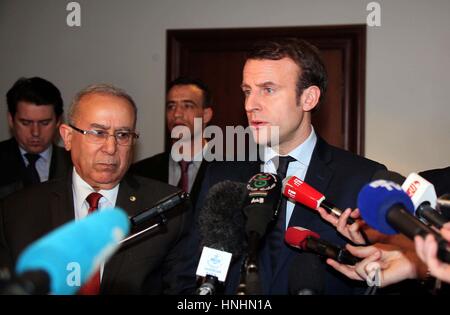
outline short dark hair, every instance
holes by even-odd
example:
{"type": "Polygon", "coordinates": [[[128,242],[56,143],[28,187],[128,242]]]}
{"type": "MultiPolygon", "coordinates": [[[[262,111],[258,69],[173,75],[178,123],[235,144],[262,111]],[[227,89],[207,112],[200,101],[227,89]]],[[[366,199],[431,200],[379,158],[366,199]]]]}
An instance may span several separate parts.
{"type": "Polygon", "coordinates": [[[54,113],[58,119],[63,113],[63,101],[59,89],[52,83],[40,77],[33,77],[31,78],[22,78],[18,79],[7,93],[6,95],[8,108],[9,113],[14,117],[17,111],[17,104],[21,101],[25,101],[38,105],[52,105],[54,108],[54,113]]]}
{"type": "Polygon", "coordinates": [[[293,38],[284,38],[280,39],[256,42],[247,54],[247,59],[253,59],[260,60],[264,59],[275,60],[279,60],[287,57],[293,60],[300,68],[300,75],[297,82],[297,96],[300,97],[304,89],[314,85],[319,87],[321,93],[319,103],[322,103],[327,87],[327,74],[326,69],[320,57],[320,53],[316,47],[304,40],[293,38]]]}
{"type": "Polygon", "coordinates": [[[167,93],[175,86],[192,85],[196,86],[198,88],[202,91],[203,95],[203,108],[207,108],[212,106],[212,98],[210,90],[208,86],[202,81],[200,79],[186,76],[181,76],[170,82],[167,88],[167,93]]]}

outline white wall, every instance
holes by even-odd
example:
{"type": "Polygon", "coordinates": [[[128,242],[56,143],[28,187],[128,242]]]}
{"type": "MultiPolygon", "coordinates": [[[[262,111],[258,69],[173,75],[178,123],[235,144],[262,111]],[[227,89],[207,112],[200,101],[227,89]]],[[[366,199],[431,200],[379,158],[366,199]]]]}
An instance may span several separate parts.
{"type": "MultiPolygon", "coordinates": [[[[66,105],[78,90],[90,83],[99,82],[110,82],[127,90],[138,101],[140,113],[138,127],[142,135],[136,160],[163,150],[164,125],[165,38],[167,29],[242,27],[289,26],[366,23],[366,5],[371,1],[357,0],[177,0],[95,0],[80,0],[82,25],[79,29],[66,26],[66,5],[71,1],[55,0],[0,0],[0,115],[6,113],[5,93],[19,76],[41,76],[55,83],[62,90],[66,105]]],[[[450,0],[404,0],[388,1],[381,1],[381,27],[368,27],[366,98],[366,156],[384,163],[389,167],[405,174],[411,171],[450,166],[450,102],[447,96],[450,86],[447,74],[450,73],[450,0]]],[[[0,120],[0,141],[9,137],[5,115],[0,120]]]]}

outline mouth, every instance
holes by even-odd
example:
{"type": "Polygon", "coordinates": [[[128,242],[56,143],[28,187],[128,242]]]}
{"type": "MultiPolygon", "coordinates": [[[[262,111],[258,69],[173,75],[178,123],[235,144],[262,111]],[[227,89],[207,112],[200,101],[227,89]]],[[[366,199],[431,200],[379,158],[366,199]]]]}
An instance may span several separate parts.
{"type": "Polygon", "coordinates": [[[265,121],[257,120],[251,120],[250,123],[250,127],[255,128],[253,129],[258,129],[264,127],[269,126],[269,123],[265,121]]]}
{"type": "Polygon", "coordinates": [[[28,145],[33,146],[40,146],[42,145],[42,141],[38,140],[30,140],[32,141],[28,141],[28,145]]]}
{"type": "Polygon", "coordinates": [[[117,163],[100,162],[97,162],[96,165],[99,169],[104,170],[113,170],[117,169],[117,163]]]}

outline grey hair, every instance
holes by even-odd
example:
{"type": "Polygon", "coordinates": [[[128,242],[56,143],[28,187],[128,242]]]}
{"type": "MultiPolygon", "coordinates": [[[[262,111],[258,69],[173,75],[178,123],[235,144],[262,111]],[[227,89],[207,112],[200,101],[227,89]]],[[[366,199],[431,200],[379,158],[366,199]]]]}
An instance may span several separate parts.
{"type": "Polygon", "coordinates": [[[135,116],[134,123],[136,126],[137,112],[137,107],[134,101],[130,95],[124,90],[114,86],[110,84],[106,84],[100,83],[102,84],[92,84],[83,89],[77,93],[69,107],[67,116],[69,124],[74,124],[73,118],[77,107],[81,99],[85,96],[91,94],[99,94],[115,96],[121,98],[125,99],[132,107],[134,111],[135,116]]]}

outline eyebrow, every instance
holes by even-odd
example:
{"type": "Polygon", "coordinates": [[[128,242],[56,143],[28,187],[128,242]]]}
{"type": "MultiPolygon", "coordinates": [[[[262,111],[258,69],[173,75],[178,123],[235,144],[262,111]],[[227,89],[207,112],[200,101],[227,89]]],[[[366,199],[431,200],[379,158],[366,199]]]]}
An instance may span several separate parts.
{"type": "MultiPolygon", "coordinates": [[[[94,128],[105,130],[107,130],[111,128],[112,127],[96,123],[93,123],[89,125],[91,126],[89,127],[94,128]]],[[[116,128],[115,131],[121,130],[130,131],[133,129],[129,127],[118,127],[120,128],[116,128]]]]}
{"type": "MultiPolygon", "coordinates": [[[[183,103],[187,103],[190,104],[199,105],[196,102],[190,99],[184,99],[179,102],[183,103]]],[[[175,101],[168,101],[167,100],[166,105],[170,105],[178,103],[175,101]]]]}
{"type": "MultiPolygon", "coordinates": [[[[278,86],[277,84],[271,81],[268,81],[261,83],[255,85],[258,87],[276,86],[278,86]]],[[[241,88],[250,88],[250,85],[243,83],[241,84],[241,88]]]]}
{"type": "Polygon", "coordinates": [[[19,121],[24,122],[47,122],[52,120],[52,118],[44,119],[40,120],[36,120],[21,118],[19,118],[19,121]]]}

